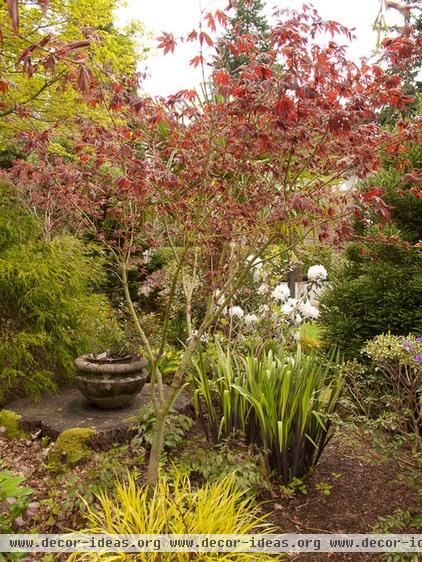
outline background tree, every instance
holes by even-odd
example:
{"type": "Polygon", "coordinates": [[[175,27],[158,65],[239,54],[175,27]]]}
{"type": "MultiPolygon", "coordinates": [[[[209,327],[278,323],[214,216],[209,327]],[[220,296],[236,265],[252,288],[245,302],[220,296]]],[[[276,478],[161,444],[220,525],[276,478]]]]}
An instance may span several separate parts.
{"type": "Polygon", "coordinates": [[[229,19],[227,28],[222,40],[219,44],[220,54],[220,64],[232,75],[238,75],[242,67],[246,65],[248,61],[248,57],[246,53],[240,53],[234,44],[234,39],[242,37],[246,40],[253,40],[255,46],[259,52],[266,53],[269,49],[269,37],[270,27],[266,17],[262,13],[266,4],[261,0],[237,0],[233,5],[235,13],[229,19]]]}
{"type": "MultiPolygon", "coordinates": [[[[5,3],[0,4],[0,23],[3,35],[0,51],[0,166],[6,169],[17,156],[21,157],[25,134],[47,135],[49,142],[49,151],[72,158],[67,140],[68,130],[78,131],[78,120],[86,119],[104,126],[111,126],[114,118],[110,112],[110,105],[118,105],[123,91],[138,87],[138,76],[136,70],[137,60],[147,52],[136,44],[143,27],[133,22],[123,31],[115,26],[115,12],[121,0],[100,0],[94,4],[87,0],[74,0],[70,2],[52,0],[46,3],[19,2],[19,27],[11,24],[9,12],[5,3]]],[[[60,208],[48,187],[39,185],[38,196],[43,199],[43,213],[37,217],[43,222],[43,235],[48,239],[57,222],[60,208]]]]}
{"type": "Polygon", "coordinates": [[[353,241],[346,246],[345,260],[334,269],[329,286],[321,298],[321,321],[327,338],[338,345],[351,357],[359,358],[361,349],[365,342],[378,335],[388,332],[399,336],[413,333],[418,337],[422,331],[422,149],[420,132],[413,141],[391,146],[385,153],[381,170],[361,183],[360,189],[365,193],[377,194],[388,204],[391,220],[385,223],[372,213],[365,213],[355,224],[353,241]]]}
{"type": "Polygon", "coordinates": [[[102,101],[114,96],[122,81],[133,79],[136,73],[136,63],[145,51],[136,45],[137,36],[142,30],[140,24],[131,23],[124,31],[116,28],[114,13],[121,0],[100,0],[94,3],[84,0],[66,2],[52,0],[47,3],[19,2],[19,28],[11,25],[10,16],[6,3],[0,4],[0,24],[2,31],[2,42],[0,46],[0,152],[5,167],[18,149],[19,145],[17,138],[20,132],[28,129],[29,123],[32,129],[41,133],[45,129],[55,127],[57,137],[78,118],[85,116],[104,123],[111,119],[102,101]]]}
{"type": "MultiPolygon", "coordinates": [[[[380,112],[380,122],[385,125],[395,124],[398,119],[410,116],[417,115],[420,109],[422,86],[422,78],[421,73],[422,63],[420,57],[415,57],[403,67],[401,65],[400,56],[392,58],[388,66],[392,75],[399,75],[402,79],[404,84],[403,88],[406,94],[413,97],[413,102],[409,104],[406,108],[397,109],[385,109],[380,112]]],[[[420,34],[422,30],[422,12],[418,4],[410,0],[397,1],[395,0],[381,0],[379,13],[373,27],[378,31],[379,43],[384,35],[391,30],[387,24],[387,12],[395,10],[399,12],[403,18],[403,25],[396,25],[391,28],[392,32],[406,34],[406,32],[411,33],[413,29],[420,34]]],[[[386,37],[385,41],[390,41],[386,37]]]]}

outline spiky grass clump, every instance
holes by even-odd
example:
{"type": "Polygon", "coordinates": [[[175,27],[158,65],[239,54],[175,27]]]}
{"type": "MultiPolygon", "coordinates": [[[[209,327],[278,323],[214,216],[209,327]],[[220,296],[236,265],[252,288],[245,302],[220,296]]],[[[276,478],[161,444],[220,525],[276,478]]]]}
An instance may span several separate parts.
{"type": "MultiPolygon", "coordinates": [[[[87,504],[87,516],[90,527],[83,532],[91,533],[126,534],[242,534],[254,533],[267,534],[276,531],[266,520],[267,515],[262,515],[254,500],[237,487],[233,475],[216,482],[206,484],[197,489],[193,487],[188,477],[175,470],[171,482],[161,479],[152,493],[146,486],[138,487],[133,477],[129,474],[127,483],[118,482],[114,499],[105,493],[98,494],[99,508],[93,508],[87,504]]],[[[256,553],[199,553],[180,552],[176,553],[160,553],[160,560],[183,562],[194,559],[199,562],[210,562],[215,560],[243,562],[257,559],[256,553]]],[[[78,553],[70,556],[69,562],[83,561],[118,562],[157,560],[157,553],[78,553]]],[[[278,559],[279,555],[268,555],[260,552],[259,560],[266,561],[278,559]]]]}
{"type": "Polygon", "coordinates": [[[278,472],[286,483],[295,478],[303,478],[317,462],[328,440],[331,417],[335,410],[342,383],[339,373],[339,357],[334,351],[324,357],[314,353],[305,356],[299,346],[295,355],[281,350],[277,353],[270,351],[258,358],[251,354],[245,356],[223,348],[217,343],[217,354],[210,379],[204,358],[200,353],[198,361],[194,361],[195,371],[193,378],[195,405],[204,420],[203,405],[207,411],[210,433],[215,443],[239,430],[245,434],[249,442],[257,445],[265,452],[270,466],[278,472]]]}

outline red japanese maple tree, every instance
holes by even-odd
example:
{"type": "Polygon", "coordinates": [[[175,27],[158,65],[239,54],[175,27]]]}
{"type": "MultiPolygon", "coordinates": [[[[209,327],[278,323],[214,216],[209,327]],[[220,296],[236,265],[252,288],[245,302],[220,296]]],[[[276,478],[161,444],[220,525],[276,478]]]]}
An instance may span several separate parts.
{"type": "MultiPolygon", "coordinates": [[[[119,265],[127,303],[151,367],[151,382],[158,390],[153,392],[156,420],[148,473],[149,482],[156,482],[163,443],[165,419],[184,381],[187,368],[201,338],[241,287],[254,262],[246,257],[261,256],[270,245],[277,244],[285,255],[313,231],[321,241],[337,242],[350,234],[349,218],[368,206],[387,218],[388,210],[377,190],[343,192],[337,188],[349,176],[364,177],[379,167],[382,150],[398,150],[401,140],[416,135],[418,123],[400,125],[396,131],[382,130],[376,120],[376,111],[387,105],[402,108],[409,100],[401,91],[399,78],[385,73],[381,66],[367,63],[358,66],[346,58],[346,48],[339,43],[342,37],[351,38],[350,31],[334,21],[323,21],[311,7],[300,13],[281,13],[271,32],[271,49],[265,54],[255,48],[255,38],[245,34],[226,47],[236,54],[247,53],[248,62],[234,78],[221,65],[218,49],[213,54],[213,72],[205,99],[199,99],[195,91],[185,90],[165,99],[152,99],[122,87],[116,89],[111,105],[116,124],[111,130],[83,122],[74,141],[74,159],[50,153],[48,132],[40,139],[28,138],[30,149],[38,153],[42,166],[35,166],[28,160],[18,161],[12,171],[41,207],[46,196],[59,200],[62,213],[82,216],[114,254],[119,265]],[[154,247],[162,243],[172,246],[176,263],[162,320],[161,341],[157,349],[150,342],[130,296],[127,274],[133,255],[140,246],[154,247]],[[172,303],[179,288],[184,292],[188,338],[169,392],[165,394],[158,362],[165,349],[172,303]],[[205,312],[199,320],[192,317],[191,307],[193,291],[202,291],[205,312]]],[[[386,56],[413,57],[421,47],[421,39],[407,30],[405,35],[386,42],[386,56]]],[[[205,14],[204,28],[190,33],[188,39],[212,46],[213,39],[203,30],[207,24],[210,33],[226,20],[224,12],[205,14]]],[[[175,49],[176,39],[168,33],[159,38],[165,53],[175,49]]],[[[191,63],[203,64],[203,51],[191,63]]]]}

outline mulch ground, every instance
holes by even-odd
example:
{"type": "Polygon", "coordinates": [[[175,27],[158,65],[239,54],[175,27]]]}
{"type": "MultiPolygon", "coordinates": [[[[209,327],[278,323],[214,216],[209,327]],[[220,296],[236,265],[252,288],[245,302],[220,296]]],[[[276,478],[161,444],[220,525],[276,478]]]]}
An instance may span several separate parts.
{"type": "MultiPolygon", "coordinates": [[[[378,454],[364,435],[357,434],[338,435],[329,444],[315,473],[306,483],[307,493],[286,497],[275,485],[271,493],[259,494],[258,499],[265,500],[265,510],[271,512],[270,520],[282,533],[372,533],[379,517],[390,515],[399,509],[416,514],[422,512],[422,500],[417,490],[409,485],[403,475],[403,469],[392,459],[378,454]],[[329,495],[325,495],[316,485],[321,484],[331,486],[329,495]]],[[[40,440],[10,440],[0,437],[0,450],[1,468],[7,468],[25,477],[25,484],[36,490],[34,501],[41,501],[51,493],[52,476],[45,466],[47,450],[40,440]]],[[[361,553],[351,554],[298,554],[293,560],[319,560],[346,561],[385,560],[383,556],[361,553]]],[[[41,508],[41,515],[36,523],[37,532],[51,532],[51,527],[43,527],[48,518],[41,508]]],[[[90,466],[76,468],[75,473],[82,479],[90,466]]],[[[28,522],[28,528],[33,527],[33,522],[28,522]]],[[[35,556],[30,560],[40,560],[35,556]]]]}
{"type": "MultiPolygon", "coordinates": [[[[315,473],[309,480],[306,495],[298,494],[291,499],[283,500],[273,499],[268,504],[268,509],[272,511],[271,521],[284,532],[297,533],[372,533],[379,517],[393,514],[397,510],[406,510],[415,515],[422,513],[422,499],[415,488],[409,486],[403,476],[403,469],[392,459],[386,458],[375,452],[371,444],[363,435],[348,436],[348,443],[344,443],[341,438],[334,439],[327,447],[315,473]],[[316,486],[322,482],[332,486],[329,495],[324,495],[316,486]],[[356,440],[352,449],[350,445],[350,436],[356,440]]],[[[386,556],[364,553],[323,553],[319,554],[301,554],[294,560],[322,560],[343,561],[384,560],[386,556]]]]}

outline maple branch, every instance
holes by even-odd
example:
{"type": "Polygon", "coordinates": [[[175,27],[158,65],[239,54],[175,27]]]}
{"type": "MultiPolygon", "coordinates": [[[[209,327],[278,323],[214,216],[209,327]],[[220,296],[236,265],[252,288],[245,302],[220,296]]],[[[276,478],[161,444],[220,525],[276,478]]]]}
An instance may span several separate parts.
{"type": "Polygon", "coordinates": [[[127,259],[121,261],[122,282],[125,298],[127,304],[135,327],[141,339],[144,348],[146,352],[151,365],[151,376],[150,380],[151,388],[151,396],[156,414],[157,416],[160,410],[155,391],[155,379],[160,379],[161,383],[159,383],[160,400],[162,404],[164,399],[162,383],[157,366],[157,358],[155,357],[147,337],[141,325],[139,318],[137,314],[130,294],[128,282],[127,269],[129,255],[127,255],[127,259]]]}
{"type": "Polygon", "coordinates": [[[200,51],[199,49],[200,57],[201,71],[203,83],[203,87],[202,88],[204,95],[206,101],[209,102],[209,98],[206,83],[205,71],[204,64],[203,49],[201,37],[203,27],[202,23],[204,11],[202,7],[202,0],[199,0],[200,15],[199,24],[199,35],[200,51]]]}
{"type": "Polygon", "coordinates": [[[167,220],[168,219],[164,218],[166,233],[174,253],[177,265],[176,270],[173,275],[171,286],[165,309],[161,340],[158,355],[161,356],[165,348],[167,338],[168,326],[171,308],[179,279],[179,277],[189,250],[189,246],[186,242],[181,256],[178,255],[175,248],[169,232],[167,220]]]}
{"type": "Polygon", "coordinates": [[[182,271],[182,284],[186,302],[185,307],[185,315],[187,324],[188,338],[192,337],[192,322],[191,309],[193,293],[195,281],[197,270],[197,253],[195,250],[194,255],[194,261],[191,275],[191,279],[190,286],[188,286],[184,273],[182,271]]]}

